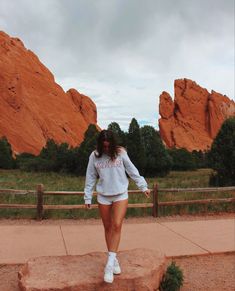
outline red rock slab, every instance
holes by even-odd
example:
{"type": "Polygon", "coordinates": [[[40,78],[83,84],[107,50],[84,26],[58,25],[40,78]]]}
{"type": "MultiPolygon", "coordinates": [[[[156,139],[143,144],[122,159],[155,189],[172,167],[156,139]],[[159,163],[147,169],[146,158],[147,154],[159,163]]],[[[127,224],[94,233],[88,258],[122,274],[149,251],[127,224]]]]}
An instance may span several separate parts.
{"type": "Polygon", "coordinates": [[[125,291],[129,290],[144,291],[157,290],[161,281],[163,275],[166,270],[167,259],[161,252],[142,248],[117,252],[122,272],[120,275],[115,275],[113,283],[107,283],[103,281],[103,273],[107,258],[107,254],[103,252],[94,252],[83,255],[69,256],[46,256],[29,259],[26,264],[22,266],[18,273],[18,285],[21,291],[53,291],[57,290],[64,291],[102,291],[106,290],[125,291]]]}

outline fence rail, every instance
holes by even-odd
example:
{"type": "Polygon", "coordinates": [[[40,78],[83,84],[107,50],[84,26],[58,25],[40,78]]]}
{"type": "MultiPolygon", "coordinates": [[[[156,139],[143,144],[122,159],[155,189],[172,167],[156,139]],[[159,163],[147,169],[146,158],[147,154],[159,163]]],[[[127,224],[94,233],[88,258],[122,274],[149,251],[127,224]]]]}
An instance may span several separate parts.
{"type": "MultiPolygon", "coordinates": [[[[159,193],[166,192],[202,192],[200,193],[207,192],[235,191],[235,186],[229,187],[218,187],[196,188],[158,188],[158,184],[154,184],[151,190],[152,198],[152,203],[140,203],[128,204],[128,208],[152,208],[152,214],[155,218],[159,216],[159,207],[162,206],[190,205],[195,204],[223,203],[231,203],[235,202],[235,197],[229,198],[204,199],[196,200],[169,201],[159,201],[159,193]]],[[[44,196],[49,195],[84,195],[84,192],[80,191],[44,191],[44,184],[38,184],[35,190],[28,190],[6,189],[0,189],[0,193],[5,193],[15,195],[22,195],[35,194],[37,197],[37,204],[16,204],[10,203],[4,204],[0,204],[0,208],[12,208],[33,209],[37,209],[37,219],[39,220],[43,219],[43,211],[47,209],[65,209],[69,210],[74,209],[83,209],[85,208],[84,204],[72,205],[67,204],[65,205],[52,205],[44,204],[43,201],[44,196]]],[[[129,190],[128,194],[134,195],[135,194],[142,193],[142,191],[138,190],[129,190]]],[[[90,208],[94,209],[98,208],[98,204],[92,204],[90,208]]],[[[94,192],[94,196],[96,196],[98,192],[94,192]]]]}

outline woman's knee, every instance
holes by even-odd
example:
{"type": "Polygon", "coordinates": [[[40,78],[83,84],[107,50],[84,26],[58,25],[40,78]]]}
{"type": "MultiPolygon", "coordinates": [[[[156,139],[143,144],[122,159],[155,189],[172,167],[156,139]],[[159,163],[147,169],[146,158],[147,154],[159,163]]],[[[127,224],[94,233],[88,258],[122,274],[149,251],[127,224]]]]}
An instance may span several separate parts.
{"type": "Polygon", "coordinates": [[[103,224],[104,226],[105,231],[108,232],[112,230],[112,224],[109,222],[103,224]]]}
{"type": "Polygon", "coordinates": [[[120,232],[122,227],[122,222],[120,221],[114,221],[112,225],[112,230],[116,232],[120,232]]]}

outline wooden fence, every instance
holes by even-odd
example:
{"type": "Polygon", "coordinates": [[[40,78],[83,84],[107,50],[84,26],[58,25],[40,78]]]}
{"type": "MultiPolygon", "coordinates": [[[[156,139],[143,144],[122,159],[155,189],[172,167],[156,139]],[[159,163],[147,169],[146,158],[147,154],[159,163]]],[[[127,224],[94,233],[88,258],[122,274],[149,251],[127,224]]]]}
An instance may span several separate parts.
{"type": "MultiPolygon", "coordinates": [[[[203,192],[207,193],[208,192],[235,191],[235,186],[231,187],[218,187],[214,188],[210,187],[206,188],[158,188],[158,184],[154,184],[151,190],[151,202],[147,203],[140,203],[128,204],[128,208],[152,208],[152,214],[155,218],[159,216],[159,206],[171,206],[191,204],[202,204],[206,205],[210,203],[231,203],[235,202],[235,197],[229,198],[204,199],[196,200],[170,201],[159,201],[159,193],[176,192],[203,192]]],[[[4,189],[0,189],[0,193],[6,193],[15,195],[19,195],[36,194],[37,198],[37,204],[0,204],[0,208],[18,208],[37,209],[37,219],[39,220],[43,219],[43,211],[47,209],[64,209],[68,210],[73,209],[83,209],[85,208],[84,204],[72,205],[67,204],[65,205],[53,205],[43,204],[44,196],[49,195],[84,195],[84,192],[76,191],[45,191],[43,184],[38,184],[35,190],[26,190],[4,189]]],[[[129,190],[127,193],[131,195],[136,194],[140,194],[145,195],[139,190],[129,190]]],[[[98,208],[98,204],[92,204],[90,208],[98,208]]],[[[95,191],[93,195],[98,195],[95,191]]]]}

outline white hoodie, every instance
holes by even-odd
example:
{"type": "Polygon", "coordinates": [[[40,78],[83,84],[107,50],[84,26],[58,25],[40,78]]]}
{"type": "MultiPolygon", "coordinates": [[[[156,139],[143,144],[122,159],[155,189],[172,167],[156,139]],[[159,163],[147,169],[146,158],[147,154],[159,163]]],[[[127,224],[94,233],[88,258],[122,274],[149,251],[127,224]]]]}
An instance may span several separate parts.
{"type": "Polygon", "coordinates": [[[120,194],[126,192],[128,189],[129,181],[127,177],[126,172],[135,182],[137,186],[141,191],[145,192],[148,188],[147,183],[144,177],[140,176],[139,172],[130,159],[125,149],[123,147],[114,162],[108,155],[104,154],[99,158],[95,156],[95,151],[92,152],[89,158],[86,174],[85,186],[84,191],[85,195],[84,196],[85,204],[91,204],[93,193],[94,187],[96,183],[97,178],[99,178],[98,182],[96,186],[96,191],[101,194],[107,196],[120,194]]]}

